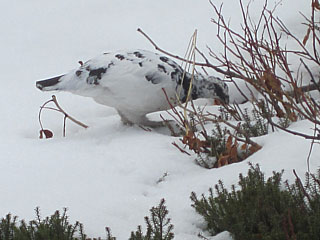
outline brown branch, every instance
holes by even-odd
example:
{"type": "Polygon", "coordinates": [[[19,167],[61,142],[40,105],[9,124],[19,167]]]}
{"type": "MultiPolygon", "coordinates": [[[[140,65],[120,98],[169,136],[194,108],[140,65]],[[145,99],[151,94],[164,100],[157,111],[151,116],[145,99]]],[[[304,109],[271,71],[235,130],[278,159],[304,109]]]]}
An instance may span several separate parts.
{"type": "MultiPolygon", "coordinates": [[[[42,110],[46,108],[45,106],[49,103],[53,101],[52,99],[47,101],[41,106],[40,107],[40,108],[38,116],[38,120],[42,131],[44,130],[43,127],[41,120],[41,116],[42,110]]],[[[56,110],[58,109],[53,109],[56,110]]]]}
{"type": "Polygon", "coordinates": [[[64,114],[66,118],[68,118],[73,122],[79,125],[84,128],[88,128],[88,126],[81,122],[75,119],[68,114],[62,109],[58,103],[56,98],[55,95],[52,95],[52,100],[60,111],[60,112],[64,114]]]}
{"type": "Polygon", "coordinates": [[[213,118],[209,118],[205,117],[206,120],[213,122],[221,122],[225,124],[235,130],[239,133],[244,136],[246,143],[250,144],[251,145],[256,146],[261,148],[261,146],[257,143],[251,140],[249,136],[238,126],[234,125],[227,121],[223,119],[213,119],[218,117],[215,116],[215,115],[208,112],[208,115],[210,115],[214,117],[214,118],[213,118]]]}
{"type": "Polygon", "coordinates": [[[213,69],[216,71],[229,77],[240,78],[241,78],[241,76],[233,72],[227,71],[225,71],[218,67],[213,65],[208,62],[205,63],[195,62],[191,60],[188,60],[177,55],[175,55],[166,51],[161,48],[144,32],[139,28],[136,30],[141,33],[144,37],[146,37],[149,42],[155,47],[155,49],[161,52],[166,55],[170,56],[171,57],[187,63],[202,67],[208,67],[213,69]]]}
{"type": "MultiPolygon", "coordinates": [[[[310,160],[313,148],[315,141],[313,138],[312,140],[309,151],[307,158],[308,173],[309,171],[310,173],[310,160]]],[[[314,137],[318,134],[316,134],[317,132],[317,126],[315,123],[314,133],[314,137]]]]}
{"type": "Polygon", "coordinates": [[[320,92],[320,88],[319,83],[316,82],[310,69],[309,68],[305,63],[301,57],[300,60],[304,66],[311,78],[311,81],[314,83],[308,87],[312,90],[310,90],[308,91],[317,90],[320,92]]]}
{"type": "Polygon", "coordinates": [[[171,114],[168,110],[167,113],[174,118],[174,120],[176,120],[181,126],[185,127],[185,122],[176,109],[171,102],[164,88],[162,88],[162,90],[164,93],[167,101],[169,105],[171,110],[173,111],[175,115],[171,114]],[[177,119],[175,116],[176,116],[180,119],[177,119]]]}
{"type": "Polygon", "coordinates": [[[178,149],[183,153],[187,154],[187,155],[191,156],[191,154],[186,151],[179,146],[174,142],[171,144],[174,146],[178,149]]]}
{"type": "Polygon", "coordinates": [[[66,123],[67,115],[65,115],[63,121],[63,137],[67,136],[66,135],[66,123]]]}
{"type": "MultiPolygon", "coordinates": [[[[204,58],[205,62],[206,63],[195,62],[188,60],[177,55],[176,55],[164,50],[157,45],[144,31],[139,28],[136,30],[141,33],[155,48],[157,50],[161,52],[166,55],[184,62],[198,66],[203,67],[207,67],[211,68],[220,73],[230,78],[236,78],[244,80],[248,82],[248,77],[237,73],[233,71],[229,70],[226,71],[210,63],[209,61],[201,51],[197,48],[196,49],[197,52],[204,58]]],[[[317,89],[317,85],[315,84],[311,84],[313,85],[304,86],[300,87],[301,91],[306,92],[308,92],[317,89]]],[[[233,80],[233,82],[240,93],[247,100],[245,101],[250,101],[247,97],[241,90],[235,82],[233,80]]],[[[287,91],[286,93],[290,96],[291,96],[295,95],[293,91],[287,91]]],[[[236,56],[236,53],[234,52],[229,48],[227,49],[230,51],[236,56]]],[[[232,32],[232,34],[236,34],[235,32],[232,32]]],[[[240,58],[242,56],[242,59],[244,59],[241,54],[240,58]]],[[[249,65],[249,62],[245,64],[249,65]]],[[[237,34],[239,37],[240,35],[237,34]]]]}
{"type": "MultiPolygon", "coordinates": [[[[75,123],[81,126],[81,127],[88,128],[88,126],[77,120],[72,117],[64,111],[58,103],[56,98],[55,95],[52,95],[52,99],[49,100],[44,103],[40,108],[38,116],[38,120],[40,125],[41,130],[40,131],[40,138],[42,138],[43,134],[47,135],[46,132],[48,132],[53,133],[49,130],[44,130],[41,120],[41,118],[42,110],[45,109],[57,111],[63,114],[64,114],[63,125],[63,137],[67,136],[66,135],[66,119],[68,118],[75,123]],[[58,108],[50,107],[45,106],[51,102],[53,102],[56,106],[58,108]]],[[[52,137],[52,133],[51,136],[49,137],[52,137]]]]}
{"type": "Polygon", "coordinates": [[[306,191],[301,181],[301,180],[297,174],[294,168],[293,171],[293,172],[296,178],[297,182],[303,193],[306,198],[307,198],[310,204],[311,200],[311,199],[309,195],[306,191]]]}
{"type": "Polygon", "coordinates": [[[279,128],[279,129],[296,136],[302,137],[306,139],[315,140],[320,140],[320,136],[313,136],[305,134],[291,130],[288,129],[283,127],[278,124],[274,123],[273,121],[269,121],[269,123],[277,128],[279,128]]]}

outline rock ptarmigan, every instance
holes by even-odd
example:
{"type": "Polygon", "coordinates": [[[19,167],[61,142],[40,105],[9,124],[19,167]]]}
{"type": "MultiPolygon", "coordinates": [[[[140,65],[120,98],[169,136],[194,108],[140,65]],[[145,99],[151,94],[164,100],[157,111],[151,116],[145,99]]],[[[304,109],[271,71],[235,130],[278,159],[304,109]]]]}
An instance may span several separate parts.
{"type": "MultiPolygon", "coordinates": [[[[146,114],[157,111],[170,109],[167,96],[173,106],[176,106],[179,101],[184,102],[186,101],[192,76],[184,71],[176,62],[164,56],[145,50],[135,50],[131,51],[121,51],[110,53],[105,53],[84,63],[78,68],[66,74],[48,79],[36,82],[36,87],[43,91],[66,91],[82,96],[91,97],[98,103],[115,108],[121,117],[124,124],[140,124],[148,126],[159,126],[158,122],[151,121],[147,119],[146,114]]],[[[200,98],[218,99],[222,102],[229,103],[228,86],[220,78],[209,76],[204,76],[200,74],[196,74],[193,78],[190,98],[194,100],[200,98]]]]}

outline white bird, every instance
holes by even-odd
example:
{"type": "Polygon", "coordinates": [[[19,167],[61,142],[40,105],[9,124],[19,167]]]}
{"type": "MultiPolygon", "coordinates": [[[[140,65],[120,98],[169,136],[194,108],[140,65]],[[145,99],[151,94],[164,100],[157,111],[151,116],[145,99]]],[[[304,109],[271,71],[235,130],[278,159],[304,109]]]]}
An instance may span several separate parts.
{"type": "Polygon", "coordinates": [[[159,122],[149,121],[146,114],[162,110],[170,109],[169,99],[172,106],[176,106],[179,102],[186,102],[191,81],[191,91],[190,98],[194,100],[200,98],[217,99],[227,104],[229,100],[228,87],[222,80],[216,77],[206,76],[199,74],[192,75],[186,72],[174,61],[164,56],[145,50],[135,50],[131,51],[121,51],[110,53],[105,53],[84,63],[78,68],[66,74],[36,82],[36,87],[43,91],[66,91],[82,96],[91,97],[98,103],[115,108],[121,117],[124,124],[139,124],[149,126],[158,126],[159,122]]]}

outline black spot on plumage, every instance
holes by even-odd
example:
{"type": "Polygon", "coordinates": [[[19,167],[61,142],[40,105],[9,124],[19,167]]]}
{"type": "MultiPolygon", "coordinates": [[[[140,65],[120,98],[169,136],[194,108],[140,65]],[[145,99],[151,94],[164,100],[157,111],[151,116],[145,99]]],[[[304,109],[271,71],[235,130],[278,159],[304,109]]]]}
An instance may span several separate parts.
{"type": "Polygon", "coordinates": [[[182,85],[185,95],[187,95],[190,87],[191,78],[186,75],[185,75],[182,81],[182,85]]]}
{"type": "Polygon", "coordinates": [[[133,54],[138,58],[145,58],[145,56],[139,52],[137,51],[133,52],[133,54]]]}
{"type": "Polygon", "coordinates": [[[191,98],[194,100],[198,99],[199,98],[197,88],[196,86],[192,86],[191,98]]]}
{"type": "Polygon", "coordinates": [[[114,65],[113,61],[112,63],[111,61],[108,65],[106,70],[108,70],[110,67],[114,65]]]}
{"type": "Polygon", "coordinates": [[[172,80],[176,82],[177,84],[181,84],[182,78],[182,72],[178,69],[174,69],[176,70],[172,71],[170,75],[172,80]]]}
{"type": "Polygon", "coordinates": [[[161,58],[160,56],[160,60],[167,64],[175,70],[178,69],[182,71],[183,71],[182,69],[178,64],[166,57],[162,56],[161,58]]]}
{"type": "Polygon", "coordinates": [[[101,79],[102,76],[105,72],[106,74],[107,68],[97,68],[99,69],[94,69],[89,72],[89,76],[94,76],[98,78],[99,79],[101,79]]]}
{"type": "Polygon", "coordinates": [[[138,63],[141,68],[143,66],[142,62],[140,62],[138,63]]]}
{"type": "Polygon", "coordinates": [[[158,64],[158,70],[161,72],[167,73],[167,71],[165,67],[166,66],[164,66],[160,64],[158,64]]]}
{"type": "Polygon", "coordinates": [[[182,77],[183,72],[184,72],[182,68],[180,66],[169,60],[167,63],[174,71],[171,73],[171,77],[172,79],[176,77],[177,75],[181,75],[182,77]]]}
{"type": "Polygon", "coordinates": [[[89,72],[89,77],[87,79],[87,83],[90,84],[99,85],[99,80],[101,80],[103,74],[105,74],[107,70],[107,68],[90,69],[87,68],[87,69],[89,72]]]}
{"type": "Polygon", "coordinates": [[[174,69],[180,69],[183,70],[180,68],[181,67],[177,65],[169,62],[166,63],[174,69]]]}
{"type": "Polygon", "coordinates": [[[216,94],[220,99],[226,103],[230,102],[229,101],[229,96],[224,93],[224,90],[219,84],[213,83],[214,87],[214,90],[216,94]]]}
{"type": "MultiPolygon", "coordinates": [[[[176,79],[177,83],[177,91],[180,95],[180,99],[182,102],[186,102],[187,100],[188,93],[190,88],[191,78],[190,74],[184,74],[180,71],[174,71],[176,72],[172,72],[171,75],[174,75],[175,78],[177,78],[179,79],[176,79]]],[[[198,90],[196,86],[194,85],[192,85],[190,99],[190,100],[192,99],[194,100],[200,97],[198,95],[198,90]]]]}
{"type": "Polygon", "coordinates": [[[146,80],[151,82],[152,80],[152,79],[151,75],[147,75],[145,76],[146,80]]]}
{"type": "Polygon", "coordinates": [[[162,76],[156,73],[150,73],[152,74],[148,74],[145,76],[146,80],[154,84],[157,84],[161,82],[162,80],[162,76]]]}
{"type": "Polygon", "coordinates": [[[169,59],[167,57],[161,56],[160,59],[162,61],[166,63],[167,63],[169,59]]]}
{"type": "Polygon", "coordinates": [[[120,60],[124,60],[126,58],[124,56],[120,54],[117,54],[114,56],[120,60]]]}

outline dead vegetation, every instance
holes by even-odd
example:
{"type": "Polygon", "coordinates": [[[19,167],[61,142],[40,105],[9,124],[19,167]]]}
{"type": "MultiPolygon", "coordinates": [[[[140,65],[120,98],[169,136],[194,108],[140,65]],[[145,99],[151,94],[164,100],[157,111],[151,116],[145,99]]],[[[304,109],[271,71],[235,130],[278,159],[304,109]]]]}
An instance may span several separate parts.
{"type": "Polygon", "coordinates": [[[53,137],[53,133],[52,131],[48,129],[44,129],[43,126],[41,118],[43,109],[45,109],[59,112],[63,114],[64,115],[63,122],[63,137],[67,136],[66,135],[66,120],[68,119],[80,126],[84,128],[88,128],[88,126],[72,117],[62,109],[62,108],[58,102],[55,95],[52,95],[52,99],[51,99],[47,101],[41,106],[39,111],[38,118],[40,126],[40,133],[39,137],[40,139],[47,138],[51,138],[53,137]],[[54,107],[48,107],[47,105],[51,103],[52,103],[56,106],[54,107]]]}
{"type": "Polygon", "coordinates": [[[216,25],[218,29],[217,39],[223,47],[223,53],[216,53],[208,47],[210,59],[193,44],[187,56],[192,56],[196,53],[203,58],[203,62],[196,61],[194,57],[181,57],[164,50],[157,45],[149,36],[140,29],[137,30],[144,35],[157,50],[186,64],[192,65],[193,67],[210,68],[223,75],[235,85],[246,101],[250,101],[255,112],[255,118],[251,120],[258,123],[262,118],[264,122],[257,125],[245,121],[250,116],[244,113],[238,104],[221,106],[231,119],[226,119],[223,115],[210,113],[200,109],[196,109],[192,102],[185,105],[180,105],[183,111],[174,110],[171,115],[186,132],[180,140],[184,147],[176,143],[173,143],[180,151],[189,154],[188,149],[198,155],[197,161],[207,167],[218,167],[243,160],[263,147],[251,139],[256,136],[250,135],[250,127],[260,129],[266,126],[267,132],[280,130],[312,141],[311,150],[314,143],[320,141],[320,102],[309,92],[314,91],[320,92],[320,85],[315,73],[311,71],[309,65],[320,67],[320,26],[316,19],[316,14],[320,9],[318,0],[310,1],[311,17],[304,16],[306,33],[303,39],[296,37],[274,13],[274,9],[268,10],[266,0],[257,22],[253,21],[250,15],[250,3],[246,6],[240,1],[240,10],[242,14],[242,29],[239,33],[233,29],[223,15],[221,6],[217,6],[210,0],[211,5],[215,13],[212,23],[216,25]],[[311,122],[314,126],[312,134],[289,129],[289,124],[302,119],[311,122]],[[212,123],[221,128],[220,124],[226,127],[226,131],[210,134],[204,126],[207,122],[212,123]],[[237,85],[239,80],[243,81],[257,92],[260,98],[255,94],[246,95],[237,85]],[[287,49],[283,43],[287,38],[296,43],[297,49],[287,49]],[[288,57],[300,60],[300,69],[294,69],[288,57]],[[308,73],[310,80],[302,79],[302,68],[308,73]],[[238,124],[231,123],[229,120],[238,121],[238,124]],[[243,122],[247,122],[247,128],[244,128],[243,122]],[[307,82],[307,86],[301,84],[307,82]]]}

